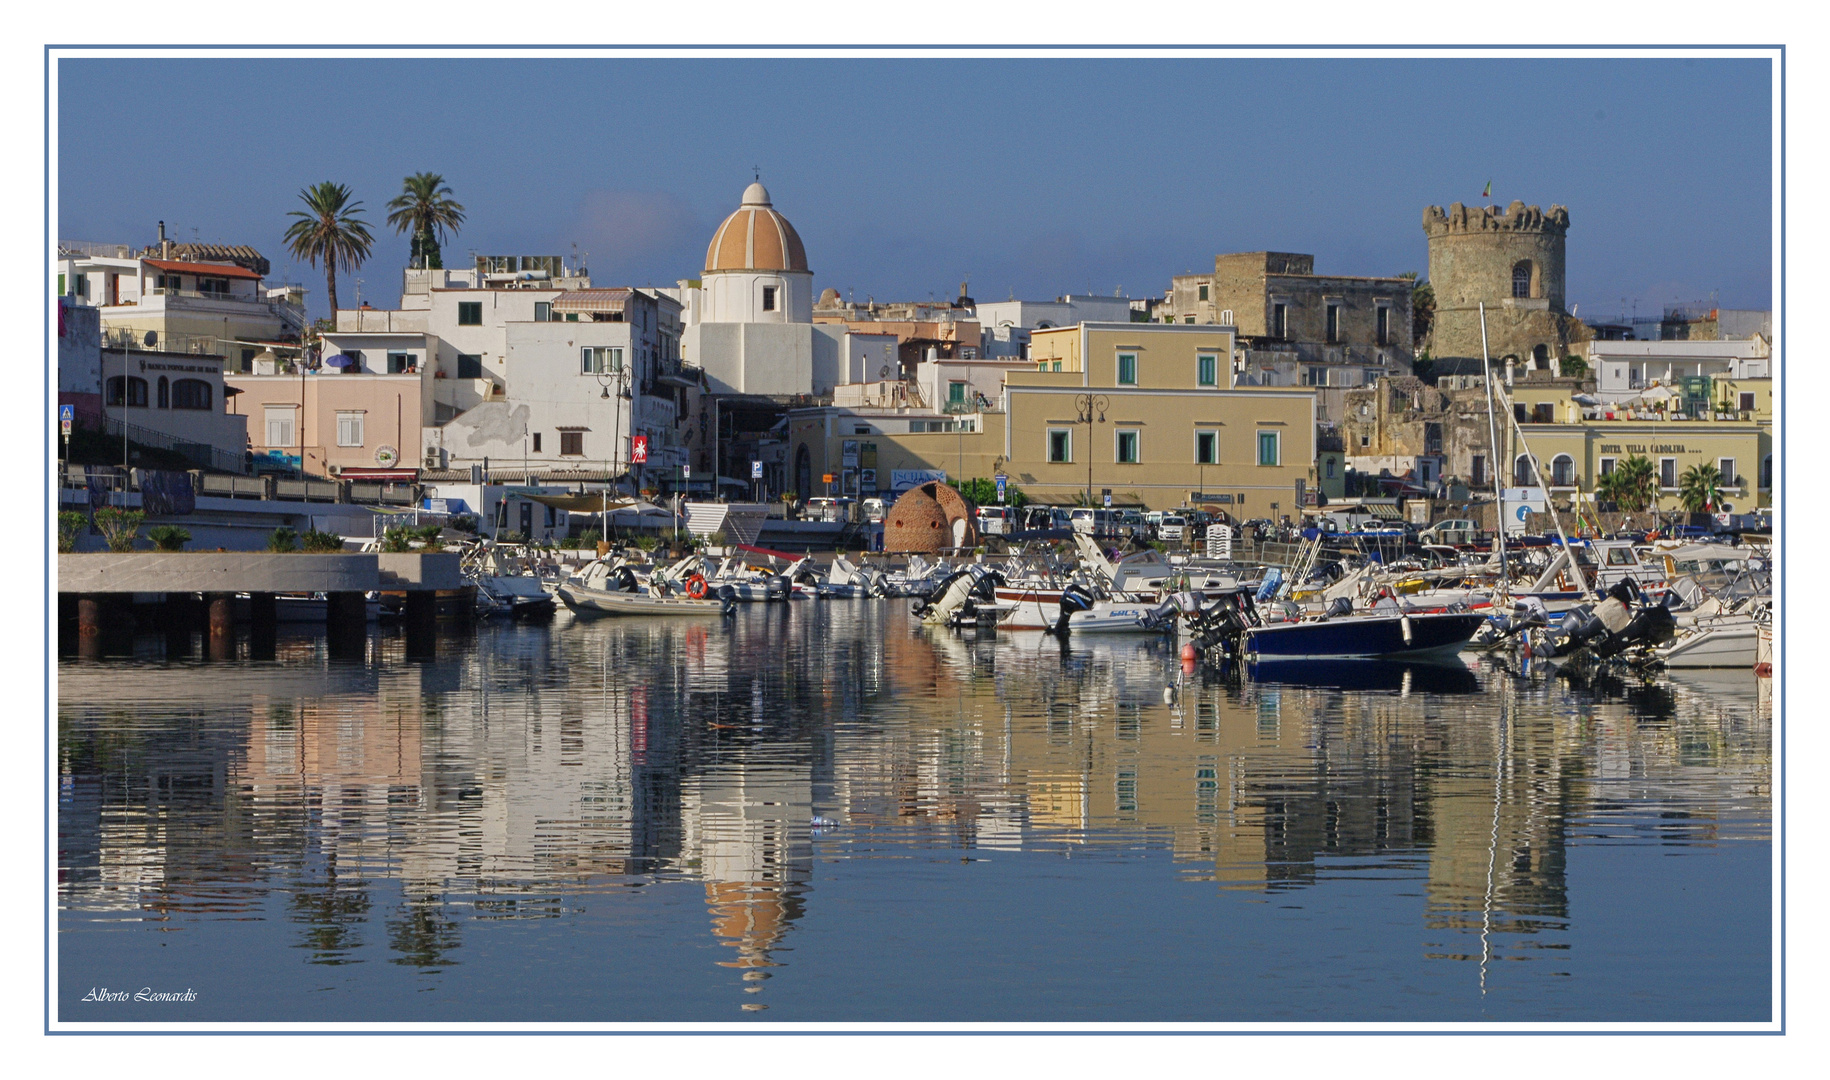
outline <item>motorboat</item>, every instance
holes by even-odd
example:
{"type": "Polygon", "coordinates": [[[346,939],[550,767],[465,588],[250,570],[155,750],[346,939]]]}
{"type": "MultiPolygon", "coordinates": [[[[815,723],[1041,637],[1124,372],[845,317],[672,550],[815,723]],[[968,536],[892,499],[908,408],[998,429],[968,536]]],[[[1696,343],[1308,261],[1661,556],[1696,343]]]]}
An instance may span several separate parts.
{"type": "Polygon", "coordinates": [[[460,559],[460,571],[476,588],[477,614],[482,617],[505,616],[516,619],[543,618],[556,611],[555,597],[533,570],[533,560],[525,549],[484,540],[467,546],[460,559]]]}
{"type": "Polygon", "coordinates": [[[1170,597],[1162,607],[1178,612],[1189,629],[1191,642],[1209,663],[1352,659],[1424,659],[1454,656],[1487,620],[1486,614],[1466,611],[1412,612],[1397,602],[1384,601],[1368,613],[1354,614],[1351,602],[1342,597],[1331,611],[1316,619],[1295,618],[1271,623],[1260,613],[1253,592],[1246,585],[1227,589],[1181,592],[1170,597]]]}
{"type": "Polygon", "coordinates": [[[701,616],[728,614],[734,611],[736,600],[728,585],[712,592],[702,575],[690,574],[684,583],[675,581],[664,572],[651,573],[645,583],[638,578],[632,568],[617,561],[600,559],[589,564],[579,573],[557,586],[556,595],[573,613],[582,616],[647,616],[664,615],[701,616]]]}

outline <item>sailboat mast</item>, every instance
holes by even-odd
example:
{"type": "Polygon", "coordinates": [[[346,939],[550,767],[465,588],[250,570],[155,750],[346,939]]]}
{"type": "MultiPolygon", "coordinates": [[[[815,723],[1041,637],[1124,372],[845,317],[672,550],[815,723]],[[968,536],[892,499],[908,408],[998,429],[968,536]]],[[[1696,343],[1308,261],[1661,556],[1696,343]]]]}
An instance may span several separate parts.
{"type": "Polygon", "coordinates": [[[1500,562],[1500,585],[1508,594],[1510,581],[1504,538],[1506,527],[1505,509],[1498,438],[1498,428],[1494,413],[1494,389],[1483,301],[1479,305],[1482,345],[1484,381],[1489,417],[1490,443],[1493,455],[1493,473],[1496,498],[1496,541],[1500,562]]]}

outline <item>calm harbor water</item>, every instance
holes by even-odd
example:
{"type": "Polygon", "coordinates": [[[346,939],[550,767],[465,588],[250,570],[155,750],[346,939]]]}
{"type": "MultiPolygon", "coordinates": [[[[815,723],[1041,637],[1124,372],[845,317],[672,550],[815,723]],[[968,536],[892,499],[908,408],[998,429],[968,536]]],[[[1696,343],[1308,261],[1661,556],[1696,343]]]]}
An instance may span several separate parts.
{"type": "Polygon", "coordinates": [[[410,662],[392,631],[377,631],[364,661],[329,661],[321,637],[283,638],[278,662],[166,662],[155,638],[134,657],[59,666],[57,1019],[69,1021],[1767,1021],[1772,1011],[1770,682],[1736,670],[1588,688],[1497,667],[1308,666],[1244,685],[1182,675],[1171,642],[1130,638],[962,637],[912,626],[905,601],[752,605],[730,620],[609,620],[482,628],[442,641],[436,661],[410,662]],[[183,1002],[85,1001],[92,991],[195,992],[183,1002]]]}

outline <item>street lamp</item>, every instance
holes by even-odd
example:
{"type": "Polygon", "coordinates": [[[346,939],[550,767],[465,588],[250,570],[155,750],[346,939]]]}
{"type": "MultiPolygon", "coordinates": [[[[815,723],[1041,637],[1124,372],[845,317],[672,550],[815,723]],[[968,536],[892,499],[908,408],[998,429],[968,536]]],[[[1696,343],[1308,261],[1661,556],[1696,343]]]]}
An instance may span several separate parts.
{"type": "Polygon", "coordinates": [[[1088,468],[1087,505],[1093,507],[1093,429],[1095,422],[1105,423],[1105,411],[1109,406],[1109,400],[1105,395],[1081,394],[1075,400],[1075,405],[1078,412],[1076,422],[1088,425],[1088,435],[1086,448],[1088,468]]]}
{"type": "Polygon", "coordinates": [[[601,358],[595,366],[594,374],[602,387],[601,399],[612,400],[611,385],[617,385],[618,391],[613,406],[613,433],[611,466],[607,469],[605,486],[602,497],[603,509],[601,523],[605,539],[609,538],[609,524],[607,516],[608,487],[615,477],[616,455],[620,449],[620,420],[622,408],[622,401],[631,397],[628,390],[629,372],[627,366],[620,363],[609,371],[604,371],[601,358]]]}

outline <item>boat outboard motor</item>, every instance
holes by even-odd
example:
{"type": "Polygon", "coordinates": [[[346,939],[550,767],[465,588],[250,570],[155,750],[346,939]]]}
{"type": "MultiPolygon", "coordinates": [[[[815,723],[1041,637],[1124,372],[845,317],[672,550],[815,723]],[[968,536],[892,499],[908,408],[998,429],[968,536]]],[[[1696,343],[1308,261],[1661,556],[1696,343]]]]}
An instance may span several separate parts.
{"type": "Polygon", "coordinates": [[[1612,657],[1635,645],[1657,645],[1671,640],[1675,635],[1675,619],[1670,610],[1662,606],[1647,606],[1640,609],[1620,632],[1595,647],[1596,656],[1603,658],[1612,657]]]}
{"type": "Polygon", "coordinates": [[[615,573],[617,591],[626,592],[636,592],[638,588],[638,582],[635,574],[628,566],[618,567],[615,573]]]}
{"type": "Polygon", "coordinates": [[[1353,608],[1352,597],[1340,596],[1334,599],[1321,617],[1323,619],[1351,615],[1353,608]]]}
{"type": "Polygon", "coordinates": [[[721,615],[725,617],[733,616],[737,609],[736,589],[732,586],[727,584],[719,587],[716,591],[716,595],[722,604],[721,615]]]}
{"type": "Polygon", "coordinates": [[[1057,622],[1049,632],[1060,637],[1065,637],[1071,617],[1075,613],[1090,610],[1097,600],[1090,591],[1078,584],[1070,584],[1063,590],[1059,604],[1059,614],[1057,622]]]}

